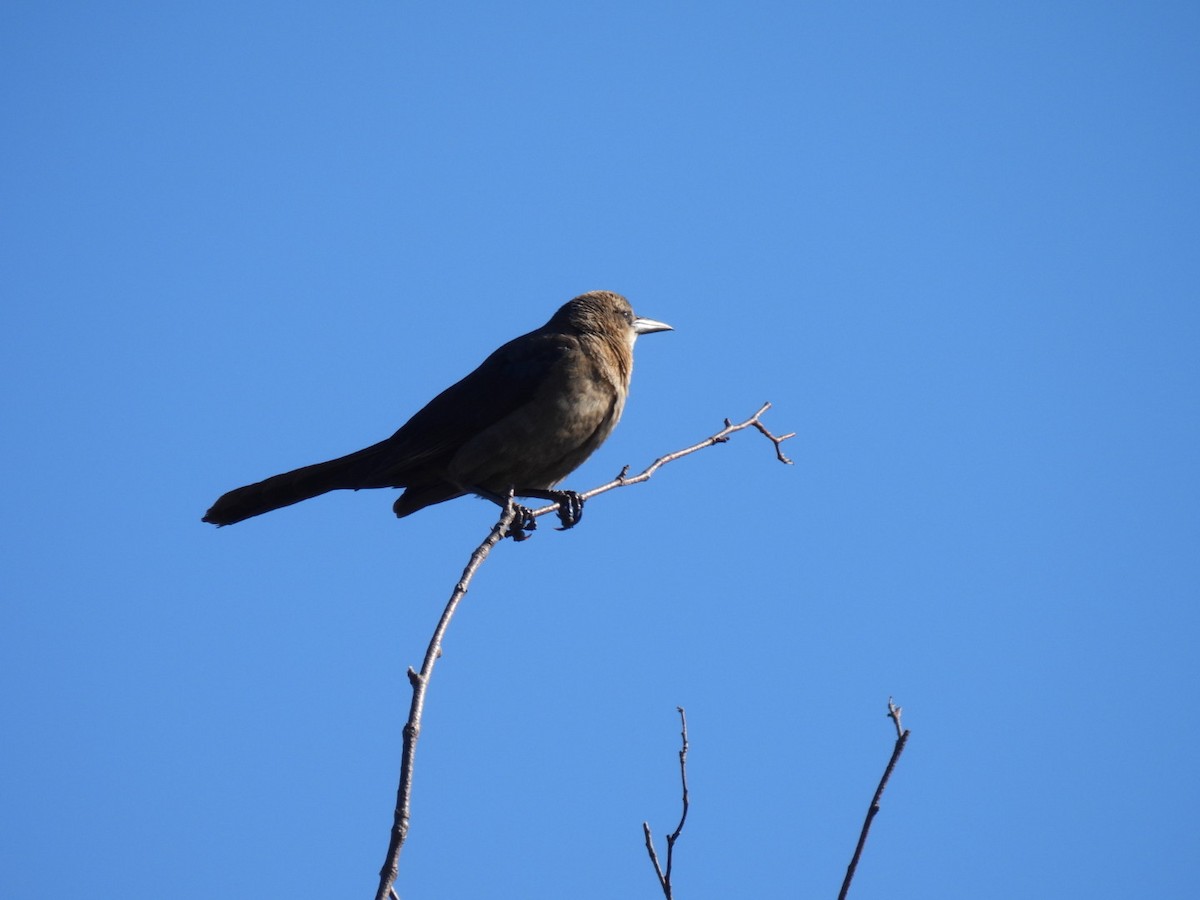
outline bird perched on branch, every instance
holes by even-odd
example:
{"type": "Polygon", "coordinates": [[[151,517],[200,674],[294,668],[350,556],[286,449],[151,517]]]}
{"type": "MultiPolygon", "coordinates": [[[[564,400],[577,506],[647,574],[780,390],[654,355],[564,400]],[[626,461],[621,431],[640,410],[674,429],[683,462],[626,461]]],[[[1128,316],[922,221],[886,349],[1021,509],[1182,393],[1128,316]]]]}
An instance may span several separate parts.
{"type": "MultiPolygon", "coordinates": [[[[580,295],[562,306],[544,326],[501,346],[465,378],[439,394],[388,439],[349,455],[288,472],[223,494],[202,519],[221,527],[337,489],[405,488],[393,507],[398,518],[467,494],[476,494],[503,505],[510,490],[519,496],[554,500],[564,529],[575,525],[582,513],[582,501],[576,493],[553,488],[592,454],[611,432],[622,414],[630,383],[635,339],[639,335],[672,329],[668,324],[636,316],[626,298],[613,292],[597,291],[580,295]]],[[[535,524],[528,510],[521,509],[511,533],[520,540],[535,524]]]]}

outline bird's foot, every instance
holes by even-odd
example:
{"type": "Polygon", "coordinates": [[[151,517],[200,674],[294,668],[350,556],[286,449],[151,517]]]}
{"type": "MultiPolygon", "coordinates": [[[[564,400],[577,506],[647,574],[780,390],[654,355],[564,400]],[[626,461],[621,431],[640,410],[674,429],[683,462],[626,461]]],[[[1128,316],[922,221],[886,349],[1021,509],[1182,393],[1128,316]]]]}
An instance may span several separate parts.
{"type": "Polygon", "coordinates": [[[516,542],[521,542],[533,536],[530,532],[535,530],[537,526],[536,518],[530,509],[519,504],[514,504],[514,517],[503,537],[510,537],[516,542]]]}
{"type": "Polygon", "coordinates": [[[584,499],[575,491],[555,491],[550,498],[558,503],[557,514],[562,525],[556,530],[566,530],[572,528],[581,520],[584,506],[584,499]]]}

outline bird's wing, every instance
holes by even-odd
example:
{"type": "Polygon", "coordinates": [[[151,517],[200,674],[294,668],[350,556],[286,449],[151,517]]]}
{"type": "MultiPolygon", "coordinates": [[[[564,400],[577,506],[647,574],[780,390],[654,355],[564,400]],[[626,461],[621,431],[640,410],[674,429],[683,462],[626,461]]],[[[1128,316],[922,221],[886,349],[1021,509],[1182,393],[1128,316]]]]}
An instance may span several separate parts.
{"type": "Polygon", "coordinates": [[[568,356],[579,350],[578,340],[573,336],[543,331],[535,331],[513,340],[497,349],[475,370],[436,396],[390,438],[371,449],[376,451],[374,470],[366,480],[372,483],[400,486],[417,480],[424,471],[434,472],[442,468],[463,444],[530,402],[568,356]]]}

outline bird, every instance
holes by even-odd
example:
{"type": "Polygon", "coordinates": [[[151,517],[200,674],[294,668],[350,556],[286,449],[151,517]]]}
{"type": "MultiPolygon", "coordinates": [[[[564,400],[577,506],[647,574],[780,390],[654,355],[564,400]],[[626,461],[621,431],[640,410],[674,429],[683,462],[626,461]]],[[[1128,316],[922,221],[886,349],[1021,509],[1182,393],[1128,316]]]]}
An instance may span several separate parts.
{"type": "MultiPolygon", "coordinates": [[[[401,519],[427,507],[472,493],[504,506],[509,495],[555,500],[562,529],[573,527],[582,515],[582,500],[577,493],[555,488],[607,439],[622,415],[630,385],[635,339],[640,335],[673,330],[669,324],[636,315],[626,297],[608,290],[580,294],[559,308],[545,325],[500,346],[473,371],[435,397],[387,439],[347,455],[280,474],[224,493],[201,519],[216,526],[226,526],[339,489],[404,488],[392,508],[401,519]]],[[[520,506],[508,535],[522,541],[537,524],[527,508],[520,506]]]]}

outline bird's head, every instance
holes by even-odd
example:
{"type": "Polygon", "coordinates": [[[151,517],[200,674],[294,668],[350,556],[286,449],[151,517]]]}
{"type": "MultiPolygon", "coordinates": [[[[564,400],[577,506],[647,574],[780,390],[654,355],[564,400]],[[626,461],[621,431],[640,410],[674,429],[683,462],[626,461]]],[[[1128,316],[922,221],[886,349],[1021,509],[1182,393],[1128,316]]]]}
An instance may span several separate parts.
{"type": "Polygon", "coordinates": [[[659,321],[636,316],[628,300],[619,294],[608,291],[592,291],[576,297],[560,308],[551,321],[551,325],[565,326],[576,333],[593,334],[620,341],[631,347],[638,335],[662,331],[673,330],[671,326],[659,321]]]}

